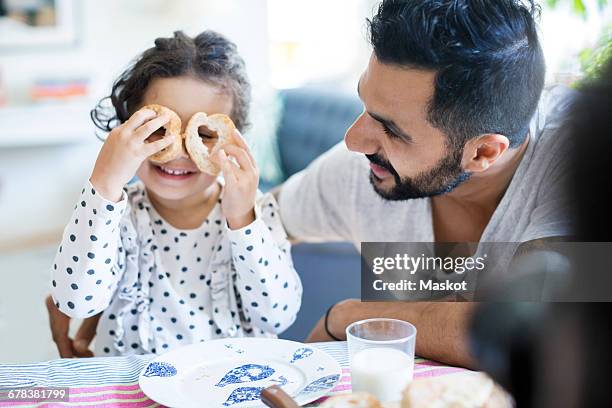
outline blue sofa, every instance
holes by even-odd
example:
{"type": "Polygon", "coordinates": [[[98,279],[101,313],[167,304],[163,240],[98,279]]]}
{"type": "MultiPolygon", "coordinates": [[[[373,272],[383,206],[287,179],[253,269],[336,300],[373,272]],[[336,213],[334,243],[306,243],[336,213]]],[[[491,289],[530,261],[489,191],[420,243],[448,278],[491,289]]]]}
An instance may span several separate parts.
{"type": "MultiPolygon", "coordinates": [[[[314,159],[343,139],[346,130],[362,111],[362,105],[358,98],[319,88],[299,88],[281,91],[282,112],[276,136],[277,149],[279,154],[279,164],[283,180],[306,167],[314,159]]],[[[360,297],[360,257],[351,243],[327,243],[323,244],[294,244],[292,251],[295,267],[301,277],[304,289],[302,307],[296,323],[279,337],[302,342],[318,320],[326,311],[329,306],[343,299],[360,297]]]]}

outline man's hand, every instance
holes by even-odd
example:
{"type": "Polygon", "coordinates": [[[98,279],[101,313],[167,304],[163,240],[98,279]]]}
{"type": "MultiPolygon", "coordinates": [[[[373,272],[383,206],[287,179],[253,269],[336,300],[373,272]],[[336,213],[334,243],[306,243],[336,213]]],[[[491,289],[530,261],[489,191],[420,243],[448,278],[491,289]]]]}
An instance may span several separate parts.
{"type": "Polygon", "coordinates": [[[315,342],[320,342],[331,341],[335,340],[329,336],[325,330],[325,316],[323,316],[316,324],[306,339],[306,343],[315,342]]]}
{"type": "MultiPolygon", "coordinates": [[[[357,299],[347,299],[334,305],[328,316],[328,329],[336,338],[346,339],[345,331],[347,326],[356,321],[372,318],[381,317],[408,321],[417,328],[416,352],[419,356],[446,363],[470,368],[474,366],[467,344],[469,323],[472,315],[474,304],[457,302],[362,302],[357,299]]],[[[316,325],[307,338],[306,342],[325,341],[332,340],[325,330],[324,316],[316,325]]]]}
{"type": "MultiPolygon", "coordinates": [[[[354,321],[361,320],[357,318],[351,321],[353,315],[357,316],[360,313],[358,308],[361,303],[358,299],[349,299],[336,303],[332,308],[329,314],[328,323],[328,330],[337,338],[344,340],[346,339],[345,328],[354,321]]],[[[331,338],[325,329],[325,316],[323,316],[317,323],[308,336],[305,342],[313,342],[332,341],[335,339],[331,338]]]]}
{"type": "Polygon", "coordinates": [[[91,342],[95,336],[97,326],[101,313],[97,315],[84,319],[73,341],[69,336],[70,322],[71,318],[60,311],[56,306],[51,296],[48,296],[45,301],[49,316],[49,321],[53,340],[56,344],[61,358],[84,357],[93,357],[93,354],[89,348],[91,342]]]}

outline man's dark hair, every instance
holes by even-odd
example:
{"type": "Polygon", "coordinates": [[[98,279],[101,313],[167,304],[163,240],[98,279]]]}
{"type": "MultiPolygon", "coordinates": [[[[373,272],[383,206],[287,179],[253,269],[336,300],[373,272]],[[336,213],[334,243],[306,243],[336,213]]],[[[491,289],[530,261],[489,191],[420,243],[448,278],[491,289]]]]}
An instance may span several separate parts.
{"type": "Polygon", "coordinates": [[[248,114],[251,97],[251,88],[246,72],[245,63],[238,53],[236,45],[217,32],[208,30],[192,38],[179,31],[175,32],[173,38],[156,38],[154,47],[148,49],[130,66],[124,71],[114,83],[110,95],[100,101],[91,113],[92,120],[99,129],[107,131],[124,122],[136,111],[151,81],[158,78],[169,78],[187,75],[191,75],[204,81],[224,87],[232,95],[233,103],[230,117],[241,132],[248,124],[248,114]],[[109,99],[115,111],[110,113],[103,103],[109,99]]]}
{"type": "Polygon", "coordinates": [[[447,135],[451,144],[458,147],[471,138],[487,133],[502,134],[509,138],[511,147],[516,147],[524,141],[544,85],[545,69],[544,59],[537,35],[536,19],[540,9],[531,1],[526,3],[519,0],[384,0],[379,6],[377,14],[369,21],[370,39],[376,58],[382,63],[403,67],[436,71],[435,90],[428,109],[428,120],[447,135]]]}

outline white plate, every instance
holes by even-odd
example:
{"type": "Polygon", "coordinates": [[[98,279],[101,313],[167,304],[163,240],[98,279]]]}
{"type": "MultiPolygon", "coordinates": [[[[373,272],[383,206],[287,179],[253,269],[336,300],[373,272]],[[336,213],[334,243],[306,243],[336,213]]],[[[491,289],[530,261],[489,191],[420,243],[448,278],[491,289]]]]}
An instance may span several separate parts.
{"type": "Polygon", "coordinates": [[[155,358],[142,371],[139,378],[140,387],[148,397],[159,403],[170,407],[245,408],[264,406],[259,399],[260,392],[264,388],[275,384],[280,386],[302,406],[327,394],[340,379],[341,367],[332,357],[318,348],[297,342],[277,339],[255,338],[237,338],[235,339],[222,339],[194,344],[176,349],[155,358]]]}

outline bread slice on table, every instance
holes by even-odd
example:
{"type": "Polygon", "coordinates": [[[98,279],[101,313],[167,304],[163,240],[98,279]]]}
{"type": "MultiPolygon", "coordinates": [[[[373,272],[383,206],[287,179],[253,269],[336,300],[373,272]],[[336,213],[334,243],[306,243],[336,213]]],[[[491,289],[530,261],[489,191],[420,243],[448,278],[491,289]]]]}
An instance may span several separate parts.
{"type": "Polygon", "coordinates": [[[375,397],[368,393],[362,392],[357,392],[357,393],[335,396],[330,398],[323,403],[319,408],[383,408],[379,401],[375,397]]]}
{"type": "Polygon", "coordinates": [[[478,372],[452,374],[440,377],[417,379],[411,382],[404,391],[401,408],[512,408],[514,404],[510,396],[498,386],[486,374],[478,372]]]}

